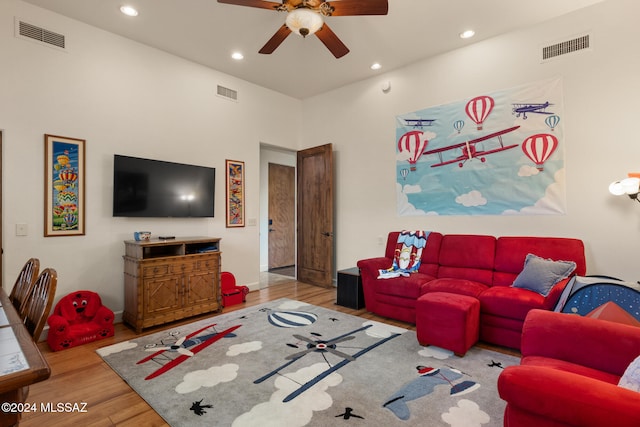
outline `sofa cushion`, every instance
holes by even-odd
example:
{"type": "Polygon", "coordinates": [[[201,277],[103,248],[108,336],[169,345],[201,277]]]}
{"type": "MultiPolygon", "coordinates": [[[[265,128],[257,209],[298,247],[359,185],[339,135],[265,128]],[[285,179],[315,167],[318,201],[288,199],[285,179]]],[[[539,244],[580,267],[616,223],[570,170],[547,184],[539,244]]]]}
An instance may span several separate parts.
{"type": "Polygon", "coordinates": [[[422,284],[421,294],[436,292],[443,292],[461,295],[465,295],[478,298],[480,294],[489,288],[486,284],[464,279],[440,278],[422,284]]]}
{"type": "Polygon", "coordinates": [[[531,309],[544,307],[545,299],[543,296],[535,292],[519,288],[500,286],[495,286],[486,290],[479,296],[482,312],[513,319],[524,320],[527,314],[531,309]]]}
{"type": "Polygon", "coordinates": [[[442,239],[440,250],[438,276],[440,278],[454,278],[471,280],[489,285],[493,283],[493,269],[495,253],[495,237],[484,235],[445,235],[442,239]]]}
{"type": "Polygon", "coordinates": [[[638,356],[629,366],[625,371],[618,384],[619,386],[635,391],[640,392],[640,356],[638,356]]]}
{"type": "Polygon", "coordinates": [[[569,276],[576,269],[576,263],[572,261],[556,261],[539,257],[533,254],[528,254],[525,259],[524,268],[514,281],[512,286],[518,288],[529,289],[542,295],[547,296],[552,288],[559,282],[569,276]]]}
{"type": "Polygon", "coordinates": [[[420,273],[413,273],[407,277],[403,277],[384,279],[377,279],[375,282],[375,287],[376,293],[390,295],[400,296],[404,298],[417,299],[421,294],[421,288],[424,283],[434,279],[434,277],[420,273]]]}
{"type": "Polygon", "coordinates": [[[510,286],[522,270],[527,254],[533,253],[543,258],[558,260],[567,260],[576,262],[575,274],[582,275],[586,274],[586,265],[583,242],[579,239],[550,237],[514,236],[498,237],[496,244],[496,248],[493,285],[510,286]]]}

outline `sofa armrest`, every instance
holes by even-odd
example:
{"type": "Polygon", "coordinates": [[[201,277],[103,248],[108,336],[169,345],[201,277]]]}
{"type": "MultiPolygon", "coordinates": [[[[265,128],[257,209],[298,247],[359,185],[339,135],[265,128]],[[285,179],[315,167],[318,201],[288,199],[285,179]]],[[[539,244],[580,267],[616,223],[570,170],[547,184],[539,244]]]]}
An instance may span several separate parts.
{"type": "Polygon", "coordinates": [[[98,307],[98,309],[96,314],[92,320],[95,323],[101,326],[108,326],[113,324],[114,320],[114,314],[112,310],[105,306],[98,307]]]}
{"type": "Polygon", "coordinates": [[[536,309],[529,312],[524,322],[522,335],[521,350],[523,358],[529,356],[541,356],[565,361],[621,376],[629,365],[640,353],[640,328],[623,324],[580,316],[573,314],[559,313],[536,309]]]}
{"type": "Polygon", "coordinates": [[[66,335],[69,327],[69,321],[60,315],[53,314],[47,319],[47,323],[49,326],[49,334],[56,335],[66,335]]]}
{"type": "Polygon", "coordinates": [[[375,257],[377,258],[372,258],[360,260],[357,263],[357,267],[360,268],[362,277],[366,275],[372,278],[377,278],[379,273],[378,270],[381,269],[387,269],[392,266],[393,260],[389,258],[385,257],[375,257]]]}
{"type": "Polygon", "coordinates": [[[520,366],[506,367],[498,379],[498,390],[501,398],[520,410],[564,424],[588,427],[614,426],[619,427],[636,427],[640,425],[640,393],[587,377],[550,368],[535,366],[520,366]]]}

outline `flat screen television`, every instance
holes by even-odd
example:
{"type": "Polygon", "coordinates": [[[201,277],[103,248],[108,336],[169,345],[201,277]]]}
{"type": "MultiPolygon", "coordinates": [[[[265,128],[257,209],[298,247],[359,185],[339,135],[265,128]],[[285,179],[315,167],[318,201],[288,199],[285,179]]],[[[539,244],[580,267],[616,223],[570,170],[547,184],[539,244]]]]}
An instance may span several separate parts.
{"type": "Polygon", "coordinates": [[[170,162],[126,156],[115,154],[114,158],[113,217],[214,217],[215,175],[215,168],[170,162]]]}

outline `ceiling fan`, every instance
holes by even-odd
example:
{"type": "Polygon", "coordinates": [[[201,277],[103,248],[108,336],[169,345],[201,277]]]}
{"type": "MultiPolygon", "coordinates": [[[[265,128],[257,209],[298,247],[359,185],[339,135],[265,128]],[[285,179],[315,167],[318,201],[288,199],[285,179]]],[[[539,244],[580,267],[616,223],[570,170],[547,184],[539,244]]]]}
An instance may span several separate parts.
{"type": "Polygon", "coordinates": [[[282,12],[287,12],[285,23],[260,50],[260,54],[271,54],[286,38],[292,31],[304,37],[308,35],[315,34],[336,58],[340,58],[350,51],[324,21],[324,17],[331,16],[378,15],[386,15],[388,11],[388,0],[334,0],[330,1],[320,0],[284,0],[280,3],[264,0],[217,0],[221,3],[267,9],[282,12]]]}

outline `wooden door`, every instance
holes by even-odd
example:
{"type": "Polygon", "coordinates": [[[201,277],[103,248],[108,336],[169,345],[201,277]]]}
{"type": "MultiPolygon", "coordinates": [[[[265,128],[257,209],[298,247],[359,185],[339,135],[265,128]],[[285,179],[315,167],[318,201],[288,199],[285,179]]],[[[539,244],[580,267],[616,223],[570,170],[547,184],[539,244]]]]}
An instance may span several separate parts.
{"type": "Polygon", "coordinates": [[[298,213],[297,254],[297,280],[307,283],[325,287],[333,287],[334,253],[334,207],[333,184],[333,166],[332,145],[328,144],[297,152],[297,187],[298,213]]]}
{"type": "Polygon", "coordinates": [[[295,264],[295,167],[269,163],[268,190],[268,214],[269,222],[268,245],[268,269],[292,266],[295,264]]]}

